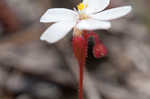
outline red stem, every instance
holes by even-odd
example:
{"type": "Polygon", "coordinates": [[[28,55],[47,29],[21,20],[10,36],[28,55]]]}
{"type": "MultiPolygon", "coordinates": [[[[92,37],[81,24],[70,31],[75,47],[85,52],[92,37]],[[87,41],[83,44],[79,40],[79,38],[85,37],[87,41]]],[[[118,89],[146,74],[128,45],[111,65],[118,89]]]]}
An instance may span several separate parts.
{"type": "Polygon", "coordinates": [[[94,39],[95,43],[99,43],[100,42],[99,37],[97,34],[92,31],[91,30],[89,34],[88,32],[88,38],[92,36],[93,38],[94,36],[94,39]]]}
{"type": "Polygon", "coordinates": [[[79,66],[79,74],[80,72],[79,77],[79,84],[78,95],[78,99],[83,99],[83,87],[84,73],[85,61],[86,63],[87,49],[88,42],[87,35],[87,31],[85,31],[84,30],[83,35],[79,36],[74,36],[73,39],[73,48],[74,54],[78,62],[79,66]]]}
{"type": "Polygon", "coordinates": [[[79,50],[76,52],[76,50],[74,50],[74,52],[77,57],[76,57],[78,61],[79,65],[79,70],[80,74],[79,77],[80,75],[79,80],[79,95],[78,93],[79,97],[78,99],[83,99],[83,88],[84,74],[84,68],[86,60],[87,53],[88,39],[89,37],[93,37],[94,39],[95,44],[100,43],[99,36],[95,33],[92,31],[91,30],[88,34],[88,31],[83,31],[83,35],[82,35],[84,39],[83,40],[85,41],[83,41],[80,39],[78,39],[82,41],[80,42],[72,44],[74,45],[74,49],[75,49],[79,50]],[[78,44],[75,46],[74,44],[78,44]],[[77,45],[81,45],[79,46],[77,46],[77,45]]]}
{"type": "Polygon", "coordinates": [[[83,99],[83,82],[84,76],[83,78],[84,74],[83,76],[84,72],[84,64],[80,63],[79,66],[80,66],[79,70],[80,72],[80,76],[79,81],[80,79],[79,88],[79,99],[83,99]]]}
{"type": "Polygon", "coordinates": [[[88,35],[87,31],[83,31],[83,36],[85,40],[85,44],[83,45],[85,49],[84,49],[82,53],[84,53],[84,54],[80,61],[78,61],[79,65],[79,70],[80,74],[79,81],[79,94],[77,95],[79,95],[78,99],[83,99],[83,89],[84,75],[84,70],[86,58],[87,52],[88,39],[87,36],[88,36],[87,33],[88,35]]]}

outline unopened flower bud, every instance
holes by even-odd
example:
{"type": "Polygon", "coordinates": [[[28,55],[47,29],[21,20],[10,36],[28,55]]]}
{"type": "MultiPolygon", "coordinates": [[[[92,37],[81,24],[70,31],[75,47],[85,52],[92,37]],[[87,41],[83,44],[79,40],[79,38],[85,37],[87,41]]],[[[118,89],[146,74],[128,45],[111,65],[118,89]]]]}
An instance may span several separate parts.
{"type": "Polygon", "coordinates": [[[105,44],[99,43],[98,43],[94,45],[93,50],[93,54],[96,58],[100,58],[106,56],[107,52],[107,50],[105,46],[103,45],[105,44]]]}

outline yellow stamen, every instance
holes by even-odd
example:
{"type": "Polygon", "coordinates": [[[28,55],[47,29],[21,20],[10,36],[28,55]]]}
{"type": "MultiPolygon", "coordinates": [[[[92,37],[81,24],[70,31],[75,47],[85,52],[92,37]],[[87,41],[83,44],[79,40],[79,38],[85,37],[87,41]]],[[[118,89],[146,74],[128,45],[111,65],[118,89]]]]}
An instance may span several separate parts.
{"type": "Polygon", "coordinates": [[[83,9],[88,7],[88,4],[85,4],[85,5],[82,3],[81,3],[77,5],[77,7],[79,11],[83,10],[83,9]]]}

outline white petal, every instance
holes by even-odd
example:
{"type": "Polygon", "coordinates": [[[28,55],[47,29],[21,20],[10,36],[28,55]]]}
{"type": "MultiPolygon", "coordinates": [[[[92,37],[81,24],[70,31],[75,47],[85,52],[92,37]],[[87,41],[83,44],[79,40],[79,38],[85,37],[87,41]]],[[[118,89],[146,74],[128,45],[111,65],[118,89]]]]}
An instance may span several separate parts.
{"type": "Polygon", "coordinates": [[[88,7],[86,9],[86,13],[90,14],[91,13],[95,13],[103,10],[109,5],[110,1],[111,0],[83,0],[83,4],[88,4],[88,7]]]}
{"type": "Polygon", "coordinates": [[[40,38],[42,40],[44,40],[50,43],[54,43],[61,39],[70,31],[71,31],[71,30],[75,24],[75,22],[69,21],[65,21],[61,22],[58,22],[49,27],[42,35],[40,38]]]}
{"type": "Polygon", "coordinates": [[[104,29],[109,29],[111,27],[111,23],[107,21],[100,21],[92,19],[86,19],[88,20],[83,20],[78,23],[76,27],[81,30],[91,30],[104,29]]]}
{"type": "Polygon", "coordinates": [[[74,11],[69,9],[61,8],[55,8],[47,10],[45,14],[41,17],[40,22],[45,22],[43,23],[51,22],[55,22],[67,20],[76,20],[77,18],[77,13],[74,11]]]}
{"type": "Polygon", "coordinates": [[[92,18],[100,20],[110,20],[119,18],[128,14],[132,9],[132,7],[130,6],[122,6],[124,7],[120,7],[111,9],[98,13],[94,15],[91,15],[92,18]]]}

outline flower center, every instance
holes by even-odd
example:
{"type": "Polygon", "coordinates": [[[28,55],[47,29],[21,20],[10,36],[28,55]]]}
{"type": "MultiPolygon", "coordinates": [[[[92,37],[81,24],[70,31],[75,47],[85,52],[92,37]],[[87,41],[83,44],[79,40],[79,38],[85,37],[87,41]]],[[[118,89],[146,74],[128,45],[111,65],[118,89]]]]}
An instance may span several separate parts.
{"type": "Polygon", "coordinates": [[[89,19],[87,18],[89,18],[89,16],[83,13],[82,12],[79,16],[79,20],[89,19]]]}
{"type": "Polygon", "coordinates": [[[78,10],[81,11],[89,6],[88,5],[88,4],[79,3],[77,6],[78,10]]]}

